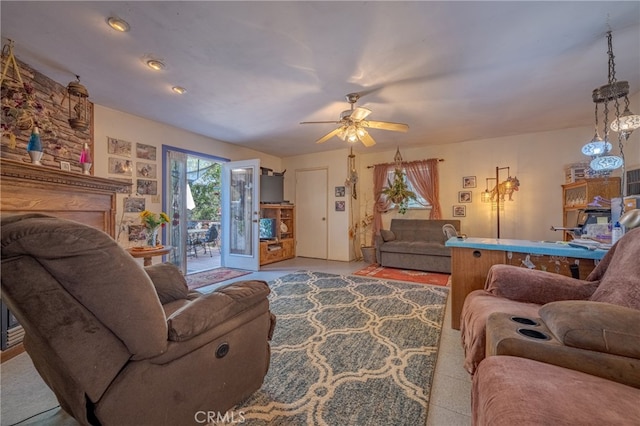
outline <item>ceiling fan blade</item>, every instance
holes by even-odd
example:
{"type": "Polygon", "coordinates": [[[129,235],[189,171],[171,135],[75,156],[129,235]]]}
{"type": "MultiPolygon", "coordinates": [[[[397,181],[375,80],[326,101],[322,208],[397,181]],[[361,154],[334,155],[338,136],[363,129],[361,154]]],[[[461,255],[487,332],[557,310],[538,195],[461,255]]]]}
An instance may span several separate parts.
{"type": "Polygon", "coordinates": [[[365,147],[370,147],[376,144],[375,140],[370,136],[368,132],[365,131],[364,134],[359,137],[365,147]]]}
{"type": "Polygon", "coordinates": [[[389,122],[377,121],[363,121],[359,124],[364,127],[368,127],[378,129],[394,131],[401,132],[407,132],[409,128],[408,124],[400,123],[389,122]]]}
{"type": "Polygon", "coordinates": [[[342,127],[338,127],[321,138],[316,141],[316,143],[323,143],[335,136],[339,134],[342,129],[342,127]]]}
{"type": "Polygon", "coordinates": [[[365,119],[372,111],[367,108],[361,107],[357,107],[351,112],[350,117],[352,120],[357,121],[365,119]]]}
{"type": "Polygon", "coordinates": [[[342,122],[340,121],[333,120],[331,121],[307,121],[301,122],[298,124],[339,124],[342,122]]]}

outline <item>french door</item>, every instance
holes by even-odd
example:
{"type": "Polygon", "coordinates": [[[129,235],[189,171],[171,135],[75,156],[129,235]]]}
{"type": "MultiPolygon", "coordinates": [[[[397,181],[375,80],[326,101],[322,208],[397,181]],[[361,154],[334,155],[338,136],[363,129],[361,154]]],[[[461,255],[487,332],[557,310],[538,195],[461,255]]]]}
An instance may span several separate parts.
{"type": "Polygon", "coordinates": [[[255,271],[259,271],[259,188],[259,175],[260,163],[258,159],[224,163],[222,171],[222,265],[228,267],[255,271]]]}
{"type": "Polygon", "coordinates": [[[187,261],[186,257],[187,213],[187,176],[186,172],[187,164],[187,153],[168,150],[166,156],[167,171],[165,175],[166,180],[165,184],[167,189],[166,193],[164,210],[169,215],[171,222],[170,227],[164,228],[169,230],[164,240],[173,248],[168,260],[179,268],[183,274],[186,274],[187,261]]]}

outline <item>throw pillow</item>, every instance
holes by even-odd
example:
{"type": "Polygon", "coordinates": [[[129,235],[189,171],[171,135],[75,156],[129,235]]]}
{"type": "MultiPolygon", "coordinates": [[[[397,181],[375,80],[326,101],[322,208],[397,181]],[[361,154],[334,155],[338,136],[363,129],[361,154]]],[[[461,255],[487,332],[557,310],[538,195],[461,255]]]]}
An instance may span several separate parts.
{"type": "Polygon", "coordinates": [[[386,242],[395,240],[396,238],[395,234],[390,230],[381,230],[380,233],[383,240],[384,241],[386,242]]]}

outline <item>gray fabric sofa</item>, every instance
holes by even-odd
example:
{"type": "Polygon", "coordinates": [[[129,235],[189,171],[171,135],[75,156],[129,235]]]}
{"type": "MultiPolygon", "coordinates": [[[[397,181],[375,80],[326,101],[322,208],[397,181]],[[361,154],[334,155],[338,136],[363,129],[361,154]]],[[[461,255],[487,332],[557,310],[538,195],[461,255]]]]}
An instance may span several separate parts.
{"type": "Polygon", "coordinates": [[[455,220],[391,219],[390,230],[381,230],[380,234],[376,236],[376,252],[378,263],[382,266],[397,268],[446,273],[451,273],[451,255],[450,248],[445,247],[446,238],[442,229],[443,225],[451,224],[460,232],[460,220],[455,220]]]}

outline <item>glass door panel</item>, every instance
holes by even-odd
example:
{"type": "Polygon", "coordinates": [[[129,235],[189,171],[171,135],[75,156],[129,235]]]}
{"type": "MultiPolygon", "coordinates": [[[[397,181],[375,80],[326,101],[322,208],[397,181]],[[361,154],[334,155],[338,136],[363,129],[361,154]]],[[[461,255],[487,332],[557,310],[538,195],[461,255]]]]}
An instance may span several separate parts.
{"type": "Polygon", "coordinates": [[[166,229],[168,234],[165,240],[174,248],[168,258],[169,262],[174,264],[181,270],[183,274],[186,274],[186,234],[187,230],[186,181],[186,177],[187,155],[183,153],[174,151],[167,151],[167,164],[169,164],[169,173],[167,173],[167,188],[169,188],[167,200],[167,204],[164,211],[166,211],[172,221],[166,229]]]}
{"type": "Polygon", "coordinates": [[[258,180],[259,160],[246,160],[248,161],[231,162],[223,164],[222,189],[222,208],[223,212],[222,231],[223,242],[222,247],[222,262],[224,266],[257,271],[259,267],[259,235],[258,231],[259,203],[258,180]]]}

